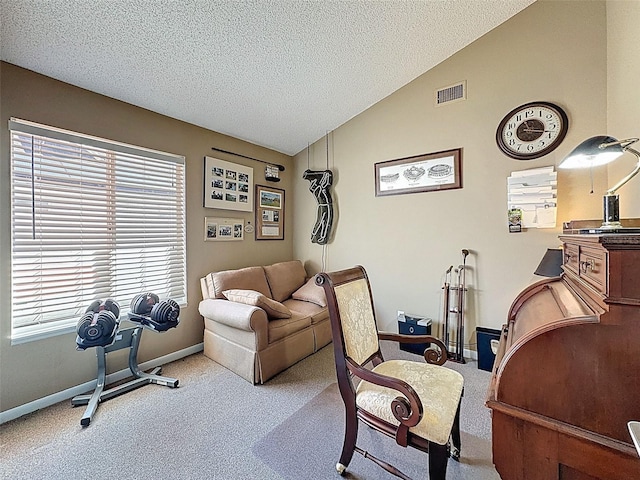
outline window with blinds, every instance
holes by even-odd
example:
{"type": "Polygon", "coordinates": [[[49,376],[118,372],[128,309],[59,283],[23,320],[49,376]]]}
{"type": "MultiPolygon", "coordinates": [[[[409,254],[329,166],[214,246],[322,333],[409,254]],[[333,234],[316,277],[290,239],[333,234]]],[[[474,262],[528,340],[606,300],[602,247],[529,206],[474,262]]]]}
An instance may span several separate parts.
{"type": "Polygon", "coordinates": [[[35,338],[74,331],[78,319],[93,300],[111,298],[120,304],[122,315],[127,313],[131,299],[141,292],[154,292],[161,298],[171,298],[184,306],[186,302],[185,162],[183,157],[97,138],[16,119],[11,119],[12,279],[12,343],[18,343],[35,338]]]}

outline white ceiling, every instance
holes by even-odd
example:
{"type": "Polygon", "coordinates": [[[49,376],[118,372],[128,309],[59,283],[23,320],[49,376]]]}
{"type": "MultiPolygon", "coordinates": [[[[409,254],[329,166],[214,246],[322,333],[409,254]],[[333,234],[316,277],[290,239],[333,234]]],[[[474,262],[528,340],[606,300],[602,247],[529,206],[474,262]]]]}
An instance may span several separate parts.
{"type": "Polygon", "coordinates": [[[292,155],[301,150],[455,53],[536,0],[319,0],[313,1],[291,0],[219,1],[185,0],[0,0],[0,58],[10,63],[181,120],[292,155]]]}

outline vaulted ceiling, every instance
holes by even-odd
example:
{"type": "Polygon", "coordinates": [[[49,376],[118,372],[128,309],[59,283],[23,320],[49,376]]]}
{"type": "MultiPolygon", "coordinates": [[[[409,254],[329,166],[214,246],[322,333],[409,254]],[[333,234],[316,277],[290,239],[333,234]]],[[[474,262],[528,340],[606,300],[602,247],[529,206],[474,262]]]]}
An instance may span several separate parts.
{"type": "Polygon", "coordinates": [[[144,108],[291,155],[304,148],[433,67],[531,4],[534,0],[320,0],[316,1],[286,0],[225,1],[213,0],[3,0],[0,4],[0,59],[54,78],[144,108]]]}

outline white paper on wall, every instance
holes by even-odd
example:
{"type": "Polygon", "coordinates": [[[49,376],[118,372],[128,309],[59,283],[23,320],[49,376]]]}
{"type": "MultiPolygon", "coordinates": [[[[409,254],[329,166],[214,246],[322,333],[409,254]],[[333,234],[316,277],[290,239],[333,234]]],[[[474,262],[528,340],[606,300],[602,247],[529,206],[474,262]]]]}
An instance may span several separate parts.
{"type": "Polygon", "coordinates": [[[557,203],[557,173],[552,166],[544,167],[513,172],[507,179],[508,195],[508,209],[518,208],[522,210],[522,228],[554,228],[556,224],[557,203]]]}

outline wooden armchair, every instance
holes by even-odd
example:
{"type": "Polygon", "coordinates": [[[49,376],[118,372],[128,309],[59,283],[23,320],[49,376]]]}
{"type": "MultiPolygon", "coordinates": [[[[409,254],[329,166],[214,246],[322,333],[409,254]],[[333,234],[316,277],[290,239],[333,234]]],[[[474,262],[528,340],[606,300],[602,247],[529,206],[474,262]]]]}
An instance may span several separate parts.
{"type": "Polygon", "coordinates": [[[360,449],[356,444],[359,420],[370,427],[395,439],[397,444],[405,447],[410,446],[429,453],[429,479],[434,480],[445,480],[448,457],[458,458],[460,448],[459,415],[464,378],[457,372],[441,366],[449,358],[445,345],[437,338],[430,336],[411,336],[377,332],[373,299],[368,278],[363,267],[358,267],[331,273],[321,273],[316,276],[316,283],[324,288],[329,309],[339,389],[346,409],[345,435],[342,452],[335,469],[342,475],[349,464],[355,451],[370,459],[389,472],[401,478],[411,480],[396,468],[360,449]],[[438,349],[429,348],[425,352],[426,363],[402,360],[384,360],[378,340],[399,340],[403,342],[435,344],[438,349]]]}

